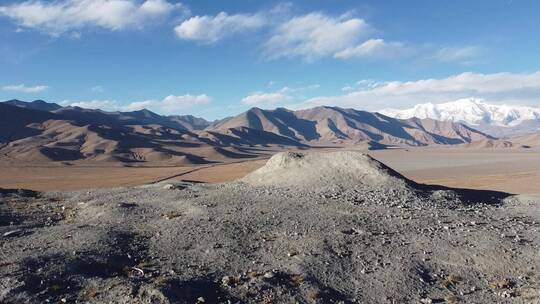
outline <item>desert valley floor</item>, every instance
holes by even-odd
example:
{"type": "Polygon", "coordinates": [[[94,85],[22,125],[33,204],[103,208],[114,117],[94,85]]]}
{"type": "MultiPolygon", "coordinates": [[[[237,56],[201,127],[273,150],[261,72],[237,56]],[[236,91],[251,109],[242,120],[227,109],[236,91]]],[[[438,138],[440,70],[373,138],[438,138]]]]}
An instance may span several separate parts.
{"type": "MultiPolygon", "coordinates": [[[[448,148],[410,148],[406,149],[375,150],[367,153],[416,182],[454,187],[503,191],[516,194],[533,193],[540,193],[540,149],[470,149],[448,148]]],[[[105,188],[129,186],[135,186],[165,180],[186,180],[213,183],[229,182],[240,178],[264,165],[268,157],[257,159],[237,161],[231,160],[216,164],[179,167],[154,167],[150,165],[142,167],[127,167],[102,163],[93,164],[90,162],[72,166],[67,166],[60,163],[43,163],[38,165],[0,161],[0,169],[3,173],[0,177],[0,188],[22,188],[40,191],[69,191],[93,188],[105,188]]]]}

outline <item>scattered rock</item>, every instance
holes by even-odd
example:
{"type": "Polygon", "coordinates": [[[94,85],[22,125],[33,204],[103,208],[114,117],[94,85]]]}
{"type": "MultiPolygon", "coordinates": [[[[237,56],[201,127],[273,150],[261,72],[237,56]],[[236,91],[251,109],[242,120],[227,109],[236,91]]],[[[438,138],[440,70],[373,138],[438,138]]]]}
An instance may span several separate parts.
{"type": "Polygon", "coordinates": [[[349,229],[342,230],[341,233],[349,235],[359,234],[357,230],[353,228],[349,228],[349,229]]]}
{"type": "Polygon", "coordinates": [[[3,237],[12,237],[17,236],[23,233],[24,232],[20,229],[15,229],[17,230],[13,230],[3,233],[3,237]]]}
{"type": "Polygon", "coordinates": [[[224,276],[223,278],[222,276],[221,282],[223,286],[229,286],[231,282],[232,278],[229,276],[224,276]]]}
{"type": "Polygon", "coordinates": [[[123,202],[121,203],[120,204],[119,202],[118,207],[125,208],[132,208],[137,206],[138,205],[134,203],[130,203],[123,202]]]}
{"type": "Polygon", "coordinates": [[[162,188],[162,189],[167,190],[182,190],[186,189],[186,186],[181,184],[165,184],[162,188]]]}
{"type": "Polygon", "coordinates": [[[171,211],[170,211],[163,215],[164,218],[168,220],[183,216],[182,215],[182,212],[175,210],[171,211]]]}
{"type": "Polygon", "coordinates": [[[263,275],[264,278],[267,279],[271,279],[275,277],[275,273],[272,271],[267,271],[269,272],[265,272],[263,275]]]}

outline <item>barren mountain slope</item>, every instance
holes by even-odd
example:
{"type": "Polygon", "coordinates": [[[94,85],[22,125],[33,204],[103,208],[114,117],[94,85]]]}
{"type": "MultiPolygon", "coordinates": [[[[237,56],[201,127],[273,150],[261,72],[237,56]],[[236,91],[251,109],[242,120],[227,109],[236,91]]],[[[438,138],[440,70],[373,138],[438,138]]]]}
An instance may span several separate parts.
{"type": "MultiPolygon", "coordinates": [[[[139,124],[129,125],[149,113],[124,113],[113,115],[107,112],[74,108],[64,108],[54,113],[40,111],[0,104],[0,135],[2,133],[0,151],[1,155],[10,159],[31,162],[56,161],[78,161],[82,160],[99,161],[113,161],[131,163],[151,162],[155,164],[166,164],[175,165],[207,163],[214,160],[223,160],[232,158],[255,157],[253,154],[229,151],[229,148],[207,139],[200,139],[198,135],[183,129],[179,130],[154,124],[139,124]],[[213,153],[207,153],[211,149],[213,153]]],[[[148,119],[153,119],[150,111],[148,119]]]]}
{"type": "Polygon", "coordinates": [[[13,159],[24,161],[65,161],[88,160],[97,161],[150,162],[175,164],[206,163],[207,161],[198,156],[183,152],[181,148],[188,147],[198,147],[203,145],[202,143],[183,140],[181,132],[157,126],[138,126],[119,128],[113,128],[101,125],[77,125],[71,121],[59,120],[48,120],[40,124],[33,124],[36,135],[12,141],[0,150],[3,155],[13,159]]]}
{"type": "Polygon", "coordinates": [[[221,131],[233,128],[244,127],[271,132],[300,141],[307,143],[355,143],[365,141],[370,141],[387,145],[402,145],[415,146],[431,144],[457,144],[490,137],[482,133],[460,124],[448,122],[438,122],[431,120],[401,120],[388,117],[381,114],[334,107],[317,107],[312,109],[293,111],[281,108],[274,110],[265,110],[254,108],[235,117],[229,118],[209,126],[207,131],[221,131]]]}
{"type": "Polygon", "coordinates": [[[512,138],[510,138],[511,141],[524,145],[532,147],[540,147],[540,133],[536,132],[538,133],[534,133],[521,136],[512,138]]]}
{"type": "MultiPolygon", "coordinates": [[[[496,139],[490,139],[488,140],[484,140],[474,141],[470,143],[464,144],[463,147],[465,147],[471,149],[501,149],[516,148],[520,148],[524,147],[520,145],[508,140],[496,139]]],[[[458,146],[461,148],[463,146],[458,146]]]]}
{"type": "Polygon", "coordinates": [[[202,130],[209,126],[211,123],[208,121],[202,118],[197,117],[190,115],[175,115],[171,116],[166,116],[167,119],[172,122],[175,122],[183,126],[185,129],[194,131],[195,130],[202,130]]]}
{"type": "Polygon", "coordinates": [[[2,103],[23,108],[51,112],[62,115],[63,118],[91,124],[98,124],[103,123],[120,125],[133,124],[159,124],[164,126],[182,130],[201,130],[208,126],[210,123],[204,119],[188,115],[162,116],[145,109],[128,112],[108,112],[97,109],[86,109],[78,107],[63,107],[55,103],[50,103],[40,100],[36,100],[31,102],[27,102],[18,100],[10,100],[2,103]]]}
{"type": "Polygon", "coordinates": [[[477,140],[463,146],[470,148],[474,148],[478,149],[487,148],[496,148],[494,149],[503,148],[525,149],[530,148],[540,148],[540,133],[534,133],[525,135],[512,137],[504,139],[477,140]]]}
{"type": "Polygon", "coordinates": [[[271,147],[284,148],[288,147],[307,148],[311,145],[361,145],[369,149],[384,148],[388,146],[420,146],[436,144],[456,144],[492,138],[462,124],[416,119],[403,120],[395,119],[376,113],[331,107],[319,107],[306,110],[292,111],[281,108],[271,111],[254,108],[237,116],[213,123],[204,130],[199,130],[209,122],[190,116],[162,116],[147,110],[128,112],[112,112],[74,107],[57,107],[52,104],[37,101],[33,103],[18,102],[16,107],[1,103],[2,115],[6,117],[2,123],[2,155],[23,161],[76,161],[80,160],[129,162],[133,163],[156,162],[165,165],[179,165],[255,157],[260,153],[249,149],[255,147],[264,148],[271,147]],[[52,111],[36,111],[28,108],[36,105],[53,109],[52,111]]]}
{"type": "Polygon", "coordinates": [[[86,124],[99,125],[103,124],[117,127],[129,125],[159,125],[180,130],[189,130],[182,123],[157,114],[145,109],[131,112],[109,112],[93,109],[86,109],[78,107],[65,107],[52,112],[62,116],[63,118],[86,124]]]}
{"type": "MultiPolygon", "coordinates": [[[[10,159],[28,162],[69,161],[111,161],[127,163],[151,163],[157,165],[174,165],[197,164],[257,157],[258,155],[235,146],[255,146],[282,145],[303,146],[296,141],[267,132],[242,128],[231,130],[224,134],[214,134],[210,136],[208,132],[198,131],[192,132],[180,123],[184,117],[176,117],[174,121],[147,110],[129,112],[111,112],[73,107],[62,107],[51,112],[32,110],[27,107],[11,106],[5,103],[0,103],[0,154],[10,159]]],[[[187,118],[195,124],[202,123],[193,118],[187,118]]]]}
{"type": "Polygon", "coordinates": [[[464,124],[445,121],[439,121],[428,118],[424,119],[415,118],[405,119],[410,125],[415,126],[414,131],[409,131],[416,133],[416,130],[421,130],[431,135],[423,139],[430,144],[432,143],[439,144],[454,144],[467,143],[480,140],[491,140],[495,138],[472,128],[464,124]]]}
{"type": "Polygon", "coordinates": [[[275,145],[299,147],[308,147],[296,140],[272,132],[244,127],[239,127],[218,131],[209,131],[211,130],[196,132],[201,140],[207,140],[213,143],[225,146],[255,146],[257,145],[262,146],[275,145]]]}
{"type": "Polygon", "coordinates": [[[40,133],[29,125],[36,123],[38,124],[55,117],[55,115],[48,112],[38,111],[39,110],[26,109],[2,103],[0,103],[0,147],[11,141],[34,135],[40,133]]]}
{"type": "Polygon", "coordinates": [[[298,140],[301,139],[303,140],[310,136],[305,133],[314,133],[311,127],[303,125],[303,121],[297,119],[292,111],[283,108],[279,108],[275,110],[265,110],[258,108],[253,108],[236,116],[219,121],[209,126],[206,130],[213,131],[220,131],[245,127],[256,130],[260,130],[277,134],[298,140]]]}

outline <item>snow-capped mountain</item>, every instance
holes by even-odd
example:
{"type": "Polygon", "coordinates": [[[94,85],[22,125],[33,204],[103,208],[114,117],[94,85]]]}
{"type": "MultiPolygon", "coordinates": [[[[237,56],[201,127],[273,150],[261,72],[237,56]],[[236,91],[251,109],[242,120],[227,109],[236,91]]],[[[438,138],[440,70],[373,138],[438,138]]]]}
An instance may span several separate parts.
{"type": "Polygon", "coordinates": [[[400,110],[394,109],[386,109],[379,112],[390,117],[405,119],[415,117],[423,119],[428,118],[444,121],[462,122],[495,136],[504,136],[528,133],[540,130],[540,108],[536,108],[523,106],[503,105],[490,104],[481,99],[469,98],[438,104],[429,103],[419,104],[412,108],[400,110]]]}

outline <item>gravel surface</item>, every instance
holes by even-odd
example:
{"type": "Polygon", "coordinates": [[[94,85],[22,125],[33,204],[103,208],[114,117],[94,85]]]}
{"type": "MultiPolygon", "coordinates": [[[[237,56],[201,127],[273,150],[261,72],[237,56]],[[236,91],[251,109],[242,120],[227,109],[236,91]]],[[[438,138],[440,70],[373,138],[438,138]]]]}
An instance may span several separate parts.
{"type": "Polygon", "coordinates": [[[267,165],[244,179],[234,183],[211,185],[185,182],[79,192],[37,192],[2,190],[0,196],[0,303],[540,303],[540,199],[532,196],[509,196],[505,193],[441,188],[415,184],[370,157],[354,152],[337,152],[326,154],[285,153],[274,156],[267,165]]]}

